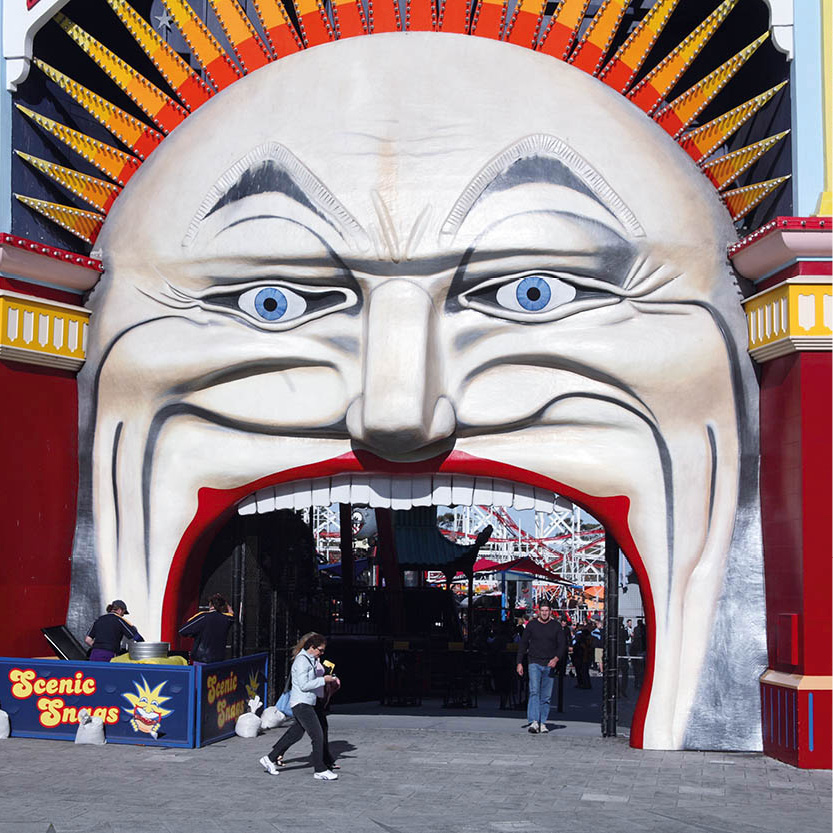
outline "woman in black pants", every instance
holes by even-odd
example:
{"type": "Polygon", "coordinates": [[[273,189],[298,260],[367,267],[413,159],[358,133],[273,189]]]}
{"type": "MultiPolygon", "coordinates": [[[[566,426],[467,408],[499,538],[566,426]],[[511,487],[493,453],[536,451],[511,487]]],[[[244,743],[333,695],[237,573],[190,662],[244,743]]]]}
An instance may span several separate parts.
{"type": "Polygon", "coordinates": [[[326,674],[320,660],[326,646],[326,640],[322,635],[313,632],[303,636],[296,645],[293,653],[294,659],[291,669],[291,688],[290,703],[295,721],[278,741],[268,755],[261,757],[260,764],[272,775],[280,773],[278,767],[283,765],[283,754],[307,732],[311,739],[314,770],[314,778],[329,781],[337,779],[338,775],[332,771],[337,768],[328,748],[328,727],[325,712],[325,692],[328,686],[338,686],[340,681],[334,676],[326,674]]]}

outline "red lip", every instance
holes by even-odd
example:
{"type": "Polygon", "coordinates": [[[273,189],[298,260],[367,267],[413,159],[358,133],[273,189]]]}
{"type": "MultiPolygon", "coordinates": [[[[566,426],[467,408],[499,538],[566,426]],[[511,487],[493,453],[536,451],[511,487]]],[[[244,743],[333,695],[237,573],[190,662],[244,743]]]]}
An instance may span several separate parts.
{"type": "Polygon", "coordinates": [[[631,746],[641,747],[645,717],[653,677],[654,633],[654,607],[646,571],[629,529],[628,518],[630,502],[627,496],[600,497],[588,495],[570,486],[532,471],[459,452],[453,452],[418,462],[393,462],[365,451],[357,450],[335,458],[269,475],[234,489],[201,488],[198,492],[198,509],[182,537],[173,558],[164,597],[161,628],[163,640],[176,643],[178,624],[186,620],[189,604],[197,597],[201,563],[211,539],[232,514],[237,503],[249,494],[265,487],[297,480],[358,472],[409,475],[443,473],[499,478],[549,490],[567,498],[588,511],[613,534],[638,576],[644,602],[649,643],[642,689],[635,711],[631,731],[631,746]]]}

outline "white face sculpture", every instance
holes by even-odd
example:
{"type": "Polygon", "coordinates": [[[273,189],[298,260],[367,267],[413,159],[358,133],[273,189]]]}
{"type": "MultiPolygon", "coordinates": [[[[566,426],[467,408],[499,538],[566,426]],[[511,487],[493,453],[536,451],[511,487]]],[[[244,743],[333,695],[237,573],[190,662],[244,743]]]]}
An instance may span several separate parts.
{"type": "Polygon", "coordinates": [[[352,39],[312,49],[252,73],[205,105],[167,138],[119,197],[99,239],[106,272],[92,299],[92,338],[82,379],[82,477],[71,612],[80,627],[101,598],[124,596],[147,639],[165,638],[181,613],[177,595],[189,549],[201,529],[248,494],[275,484],[283,506],[309,506],[324,487],[326,499],[405,506],[430,502],[437,468],[452,475],[455,502],[488,503],[489,491],[514,490],[516,506],[560,493],[576,499],[611,528],[640,573],[644,595],[652,600],[653,681],[643,702],[645,747],[755,746],[756,668],[763,656],[760,550],[754,498],[755,437],[751,371],[738,354],[745,327],[725,252],[734,230],[712,187],[675,143],[631,104],[594,78],[546,56],[502,43],[445,34],[407,33],[352,39]],[[742,613],[749,630],[739,633],[736,616],[742,613]]]}

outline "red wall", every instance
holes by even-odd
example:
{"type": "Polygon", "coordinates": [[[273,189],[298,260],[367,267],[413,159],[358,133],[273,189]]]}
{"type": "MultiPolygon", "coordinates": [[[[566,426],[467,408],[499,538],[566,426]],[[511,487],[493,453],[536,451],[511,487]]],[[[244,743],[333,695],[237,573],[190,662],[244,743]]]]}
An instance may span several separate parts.
{"type": "Polygon", "coordinates": [[[769,361],[762,366],[761,393],[761,485],[766,582],[769,667],[776,670],[811,675],[830,675],[831,663],[831,547],[831,418],[831,354],[827,352],[801,352],[769,361]],[[782,615],[796,615],[793,624],[782,615]],[[789,645],[794,634],[798,645],[789,645]]]}
{"type": "MultiPolygon", "coordinates": [[[[0,654],[10,656],[53,655],[52,649],[39,632],[41,627],[65,623],[70,577],[70,560],[76,509],[77,475],[77,397],[75,373],[26,364],[0,361],[0,438],[3,447],[0,474],[0,654]]],[[[0,278],[0,287],[79,305],[79,296],[0,278]]]]}

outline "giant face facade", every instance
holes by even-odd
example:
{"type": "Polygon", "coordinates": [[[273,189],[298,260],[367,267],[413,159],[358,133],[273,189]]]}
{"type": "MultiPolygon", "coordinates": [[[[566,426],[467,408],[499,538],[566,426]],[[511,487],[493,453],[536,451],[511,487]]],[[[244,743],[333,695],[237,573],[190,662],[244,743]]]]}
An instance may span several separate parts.
{"type": "Polygon", "coordinates": [[[757,748],[757,675],[765,666],[754,375],[742,351],[744,321],[725,249],[735,236],[730,218],[708,181],[666,133],[610,88],[565,63],[508,44],[447,34],[399,33],[336,42],[299,53],[252,73],[211,100],[170,135],[119,196],[98,241],[106,272],[90,300],[94,323],[81,385],[82,482],[73,567],[71,624],[82,629],[103,600],[128,595],[134,618],[148,638],[168,637],[189,602],[200,537],[240,502],[299,507],[339,500],[400,508],[431,503],[498,503],[509,490],[519,508],[566,494],[607,524],[637,569],[649,610],[651,680],[645,685],[634,737],[646,747],[757,748]]]}

